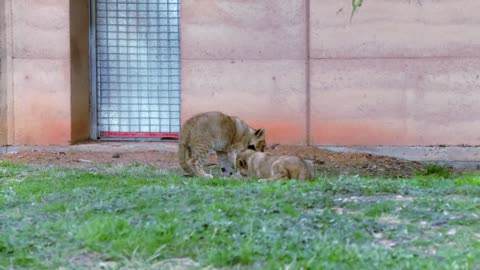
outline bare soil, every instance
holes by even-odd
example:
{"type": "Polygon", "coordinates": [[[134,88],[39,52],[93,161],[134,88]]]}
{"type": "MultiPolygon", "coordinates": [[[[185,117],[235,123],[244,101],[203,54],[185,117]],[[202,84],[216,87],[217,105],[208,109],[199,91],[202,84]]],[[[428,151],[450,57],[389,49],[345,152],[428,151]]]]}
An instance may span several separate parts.
{"type": "Polygon", "coordinates": [[[419,162],[415,162],[394,158],[374,155],[366,153],[338,153],[320,149],[312,146],[278,146],[268,151],[277,154],[282,154],[295,155],[307,159],[314,160],[317,171],[326,175],[354,175],[380,177],[408,177],[416,174],[423,169],[423,165],[419,162]]]}
{"type": "MultiPolygon", "coordinates": [[[[98,146],[96,150],[72,147],[59,149],[44,147],[0,155],[0,160],[7,160],[13,162],[45,167],[91,168],[100,165],[130,165],[134,164],[149,165],[164,169],[170,169],[179,168],[177,156],[175,149],[171,144],[166,147],[157,147],[158,143],[151,146],[135,148],[130,145],[126,148],[119,147],[102,144],[98,146]]],[[[339,153],[327,151],[311,146],[289,146],[279,145],[270,148],[266,151],[276,154],[283,154],[296,155],[308,159],[314,160],[317,171],[322,175],[354,175],[380,177],[408,177],[420,172],[424,166],[420,163],[382,156],[378,156],[365,153],[339,153]]],[[[216,156],[211,154],[206,166],[213,166],[216,162],[216,156]]]]}

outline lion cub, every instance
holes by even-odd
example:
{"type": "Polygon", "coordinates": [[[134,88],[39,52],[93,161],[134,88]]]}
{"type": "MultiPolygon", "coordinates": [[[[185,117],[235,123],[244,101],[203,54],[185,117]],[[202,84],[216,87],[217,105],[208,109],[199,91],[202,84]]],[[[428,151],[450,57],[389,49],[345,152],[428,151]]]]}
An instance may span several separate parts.
{"type": "Polygon", "coordinates": [[[237,117],[226,115],[220,112],[206,112],[194,116],[186,121],[182,127],[179,143],[178,157],[180,165],[187,174],[210,178],[214,177],[204,172],[203,165],[208,155],[210,150],[215,150],[223,173],[228,176],[233,174],[228,154],[230,154],[235,166],[236,154],[248,148],[258,151],[264,151],[266,144],[265,140],[266,132],[264,129],[253,129],[237,117]]]}
{"type": "Polygon", "coordinates": [[[302,181],[309,180],[313,180],[315,177],[314,167],[313,162],[304,160],[298,157],[285,155],[277,156],[266,153],[260,153],[248,149],[238,154],[237,162],[237,169],[240,174],[245,177],[270,180],[291,179],[296,179],[302,181]]]}

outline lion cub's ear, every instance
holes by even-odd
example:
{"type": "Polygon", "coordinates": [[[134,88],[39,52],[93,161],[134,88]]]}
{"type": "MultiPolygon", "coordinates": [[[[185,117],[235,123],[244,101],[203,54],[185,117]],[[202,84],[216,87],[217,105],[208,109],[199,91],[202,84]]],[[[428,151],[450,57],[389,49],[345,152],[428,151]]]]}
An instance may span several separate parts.
{"type": "Polygon", "coordinates": [[[244,169],[248,168],[247,167],[247,164],[245,160],[244,159],[240,159],[236,162],[238,163],[238,167],[244,169]]]}
{"type": "Polygon", "coordinates": [[[265,129],[261,128],[262,129],[257,129],[254,134],[258,139],[264,139],[266,134],[266,133],[265,129]]]}

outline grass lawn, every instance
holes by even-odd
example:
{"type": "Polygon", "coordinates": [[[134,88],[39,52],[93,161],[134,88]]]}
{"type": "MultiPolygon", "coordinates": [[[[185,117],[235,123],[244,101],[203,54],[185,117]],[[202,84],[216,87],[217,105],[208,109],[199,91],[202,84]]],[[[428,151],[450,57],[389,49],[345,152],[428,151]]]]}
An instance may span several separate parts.
{"type": "Polygon", "coordinates": [[[446,172],[434,168],[413,179],[369,179],[354,177],[338,177],[320,178],[311,184],[291,181],[261,183],[254,181],[245,181],[217,179],[209,180],[181,177],[172,172],[159,171],[154,168],[140,166],[122,167],[105,167],[89,170],[67,169],[42,169],[2,162],[0,166],[0,269],[268,269],[480,269],[480,176],[451,176],[446,172]]]}

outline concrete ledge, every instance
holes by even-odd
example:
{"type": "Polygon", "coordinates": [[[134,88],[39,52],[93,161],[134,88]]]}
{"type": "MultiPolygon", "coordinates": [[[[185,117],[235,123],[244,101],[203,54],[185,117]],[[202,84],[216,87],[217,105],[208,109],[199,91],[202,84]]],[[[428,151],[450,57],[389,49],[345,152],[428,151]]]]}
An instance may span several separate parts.
{"type": "Polygon", "coordinates": [[[15,146],[0,146],[0,154],[15,153],[17,152],[17,150],[15,146]]]}
{"type": "Polygon", "coordinates": [[[426,147],[420,146],[363,146],[352,147],[331,146],[317,146],[321,149],[335,152],[346,153],[354,153],[359,152],[368,153],[374,155],[388,156],[413,161],[418,161],[424,163],[433,163],[443,165],[448,165],[457,168],[476,168],[480,169],[480,147],[472,147],[450,146],[443,147],[441,146],[430,146],[426,147]]]}

